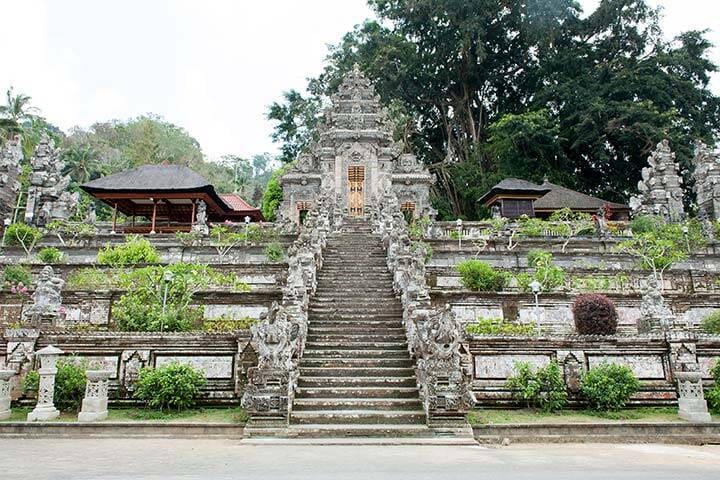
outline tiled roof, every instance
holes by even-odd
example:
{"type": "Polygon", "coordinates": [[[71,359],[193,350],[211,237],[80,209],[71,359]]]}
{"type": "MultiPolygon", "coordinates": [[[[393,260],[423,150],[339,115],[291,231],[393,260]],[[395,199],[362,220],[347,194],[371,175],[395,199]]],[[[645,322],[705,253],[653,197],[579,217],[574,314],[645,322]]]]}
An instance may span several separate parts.
{"type": "Polygon", "coordinates": [[[249,210],[255,210],[255,208],[248,203],[240,196],[234,193],[227,194],[220,194],[221,199],[229,206],[234,210],[238,211],[249,210]]]}

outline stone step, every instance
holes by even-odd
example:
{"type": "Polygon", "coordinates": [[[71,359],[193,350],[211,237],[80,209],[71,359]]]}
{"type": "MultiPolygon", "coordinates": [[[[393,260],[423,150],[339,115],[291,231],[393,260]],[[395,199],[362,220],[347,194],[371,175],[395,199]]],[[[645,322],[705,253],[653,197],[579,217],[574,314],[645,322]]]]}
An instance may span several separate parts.
{"type": "Polygon", "coordinates": [[[416,387],[374,387],[352,386],[347,387],[335,386],[329,387],[308,387],[298,388],[296,398],[336,398],[340,399],[353,398],[383,398],[390,399],[409,398],[418,399],[418,392],[416,387]]]}
{"type": "Polygon", "coordinates": [[[311,304],[308,312],[317,314],[330,313],[340,313],[353,314],[355,313],[367,315],[372,314],[386,314],[384,315],[394,314],[402,317],[403,309],[395,305],[376,305],[371,307],[367,307],[361,310],[345,302],[339,303],[334,306],[325,305],[321,306],[311,304]]]}
{"type": "Polygon", "coordinates": [[[371,410],[319,410],[317,411],[301,411],[292,413],[292,423],[303,425],[314,424],[424,424],[426,420],[426,416],[423,410],[389,410],[385,411],[371,410]]]}
{"type": "Polygon", "coordinates": [[[362,348],[363,349],[314,349],[308,345],[304,353],[304,357],[317,359],[346,358],[405,358],[408,354],[407,350],[399,349],[395,350],[362,348]]]}
{"type": "Polygon", "coordinates": [[[300,370],[301,377],[305,375],[312,377],[354,377],[394,376],[398,377],[403,376],[413,376],[415,372],[413,368],[407,367],[377,367],[373,368],[361,367],[306,367],[301,365],[300,370]]]}
{"type": "Polygon", "coordinates": [[[324,343],[331,342],[349,342],[355,344],[363,343],[370,344],[376,342],[392,342],[405,343],[406,340],[404,332],[394,333],[384,333],[368,334],[358,333],[354,334],[345,332],[332,334],[320,334],[311,330],[307,337],[307,341],[315,343],[318,342],[324,343]]]}
{"type": "Polygon", "coordinates": [[[400,342],[357,342],[349,340],[341,341],[335,341],[323,342],[312,340],[308,338],[305,345],[306,351],[310,350],[315,351],[343,351],[347,350],[352,351],[376,351],[393,352],[398,351],[407,352],[407,345],[404,341],[400,342]]]}
{"type": "Polygon", "coordinates": [[[344,409],[353,410],[422,410],[422,402],[417,398],[350,398],[346,399],[330,398],[296,398],[293,403],[293,411],[314,410],[340,410],[344,409]]]}
{"type": "Polygon", "coordinates": [[[358,315],[358,314],[351,316],[347,315],[329,314],[325,314],[311,316],[310,324],[322,325],[327,326],[333,324],[350,326],[354,324],[357,326],[379,326],[381,325],[393,327],[397,327],[402,325],[402,316],[399,314],[390,314],[386,315],[382,314],[358,315]]]}
{"type": "Polygon", "coordinates": [[[301,367],[320,368],[412,368],[414,365],[411,359],[407,357],[403,357],[387,358],[388,357],[372,358],[342,357],[318,357],[314,358],[304,355],[301,363],[301,367]]]}
{"type": "Polygon", "coordinates": [[[309,334],[325,335],[350,334],[348,335],[358,334],[377,335],[381,334],[394,335],[405,335],[405,329],[400,326],[400,322],[393,322],[393,326],[387,325],[359,324],[349,321],[340,323],[336,326],[328,325],[329,322],[317,323],[312,321],[309,325],[309,334]]]}
{"type": "Polygon", "coordinates": [[[292,425],[287,432],[288,436],[299,439],[340,439],[345,438],[356,439],[398,439],[402,438],[409,439],[417,438],[422,439],[427,438],[433,441],[432,431],[426,425],[416,424],[401,425],[385,424],[320,424],[316,425],[308,424],[292,425]]]}
{"type": "Polygon", "coordinates": [[[305,375],[301,375],[298,381],[298,386],[307,388],[316,387],[391,387],[395,386],[400,387],[413,387],[418,384],[414,376],[396,377],[392,376],[376,377],[367,376],[359,377],[352,376],[348,377],[312,377],[305,375]]]}

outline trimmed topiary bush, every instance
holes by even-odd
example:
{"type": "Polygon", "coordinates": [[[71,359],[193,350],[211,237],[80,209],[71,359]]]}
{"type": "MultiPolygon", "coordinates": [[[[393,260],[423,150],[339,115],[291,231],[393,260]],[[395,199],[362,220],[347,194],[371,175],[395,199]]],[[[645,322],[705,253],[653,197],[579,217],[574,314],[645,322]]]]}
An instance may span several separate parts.
{"type": "Polygon", "coordinates": [[[622,409],[630,399],[640,388],[640,382],[629,367],[605,362],[600,365],[589,370],[583,377],[581,381],[581,391],[586,398],[591,409],[599,411],[614,411],[622,409]]]}
{"type": "Polygon", "coordinates": [[[500,291],[504,289],[508,280],[508,273],[496,269],[489,264],[479,260],[467,260],[457,265],[457,269],[460,274],[462,284],[467,288],[474,291],[500,291]]]}
{"type": "Polygon", "coordinates": [[[172,409],[180,411],[194,406],[200,391],[204,386],[206,382],[204,374],[188,365],[174,362],[155,369],[146,367],[141,370],[135,387],[134,397],[146,401],[149,407],[163,411],[172,409]]]}
{"type": "Polygon", "coordinates": [[[701,327],[703,331],[709,334],[720,335],[720,311],[715,311],[703,319],[701,323],[701,327]]]}
{"type": "Polygon", "coordinates": [[[613,303],[607,296],[600,294],[586,294],[577,296],[572,308],[576,328],[579,334],[588,335],[614,335],[617,330],[618,318],[616,309],[613,303]]]}

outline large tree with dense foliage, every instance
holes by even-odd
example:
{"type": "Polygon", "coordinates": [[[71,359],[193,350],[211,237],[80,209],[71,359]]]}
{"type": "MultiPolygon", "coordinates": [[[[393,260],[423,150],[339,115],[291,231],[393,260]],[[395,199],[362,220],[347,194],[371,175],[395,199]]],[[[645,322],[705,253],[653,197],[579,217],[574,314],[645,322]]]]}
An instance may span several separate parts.
{"type": "Polygon", "coordinates": [[[568,0],[368,0],[379,19],[358,26],[331,49],[325,71],[309,83],[307,98],[294,91],[270,109],[270,118],[277,120],[275,139],[282,142],[287,160],[306,147],[323,98],[336,89],[342,76],[356,61],[374,82],[378,93],[387,104],[398,104],[406,119],[402,130],[412,134],[412,149],[437,173],[436,205],[444,216],[478,216],[477,197],[498,179],[510,175],[537,180],[546,174],[556,182],[621,201],[632,190],[650,149],[664,137],[669,137],[683,166],[689,163],[692,142],[697,138],[711,141],[720,128],[720,101],[707,89],[709,74],[717,68],[705,57],[710,45],[701,32],[687,32],[671,42],[664,42],[658,21],[658,12],[641,0],[603,0],[595,11],[584,17],[576,1],[568,0]]]}

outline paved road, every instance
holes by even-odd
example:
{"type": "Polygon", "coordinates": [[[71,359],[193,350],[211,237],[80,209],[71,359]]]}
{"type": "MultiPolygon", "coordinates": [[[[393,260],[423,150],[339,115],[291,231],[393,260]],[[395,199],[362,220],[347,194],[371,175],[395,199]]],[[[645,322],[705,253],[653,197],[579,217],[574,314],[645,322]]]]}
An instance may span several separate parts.
{"type": "Polygon", "coordinates": [[[286,479],[354,479],[371,480],[394,479],[471,479],[591,480],[596,479],[709,480],[720,479],[720,446],[699,447],[652,445],[514,445],[508,447],[440,446],[316,446],[244,445],[228,440],[119,439],[0,439],[0,478],[37,480],[134,479],[252,479],[263,480],[286,479]]]}

